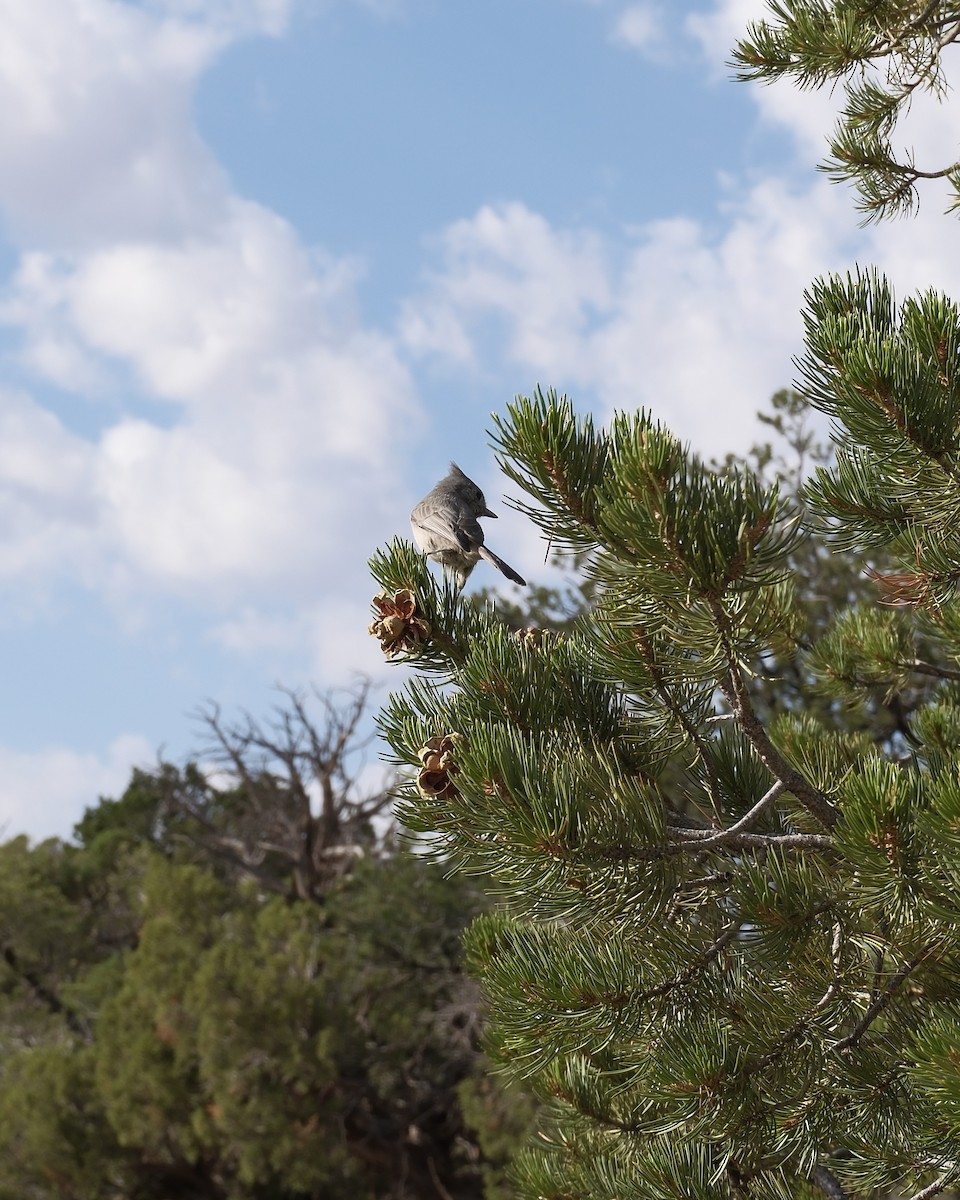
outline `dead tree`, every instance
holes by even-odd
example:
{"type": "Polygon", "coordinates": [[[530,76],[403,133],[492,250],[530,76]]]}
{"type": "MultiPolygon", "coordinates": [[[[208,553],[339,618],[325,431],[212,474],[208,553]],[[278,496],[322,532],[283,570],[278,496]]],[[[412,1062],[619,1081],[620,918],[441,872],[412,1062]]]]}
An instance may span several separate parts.
{"type": "Polygon", "coordinates": [[[371,687],[366,680],[347,692],[305,693],[281,688],[282,701],[264,723],[245,712],[226,720],[219,705],[211,704],[196,714],[207,738],[202,750],[204,788],[184,789],[172,782],[165,803],[167,820],[173,819],[179,830],[209,853],[258,878],[265,886],[316,902],[365,855],[380,852],[393,827],[389,815],[391,792],[386,785],[365,792],[360,781],[364,765],[363,751],[373,737],[362,732],[371,687]]]}

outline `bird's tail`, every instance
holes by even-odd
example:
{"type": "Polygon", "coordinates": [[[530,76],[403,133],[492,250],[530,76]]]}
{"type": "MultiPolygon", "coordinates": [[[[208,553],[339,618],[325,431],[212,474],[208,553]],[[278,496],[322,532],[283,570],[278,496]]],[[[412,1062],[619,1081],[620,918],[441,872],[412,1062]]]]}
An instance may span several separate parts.
{"type": "Polygon", "coordinates": [[[485,546],[479,547],[479,554],[487,561],[513,582],[522,586],[526,586],[526,581],[511,567],[503,560],[485,546]]]}

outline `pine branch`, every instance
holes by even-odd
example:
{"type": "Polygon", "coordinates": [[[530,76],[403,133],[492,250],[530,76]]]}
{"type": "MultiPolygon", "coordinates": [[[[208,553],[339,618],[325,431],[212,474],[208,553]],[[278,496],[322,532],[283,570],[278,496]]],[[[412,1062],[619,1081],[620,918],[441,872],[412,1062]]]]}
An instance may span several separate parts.
{"type": "MultiPolygon", "coordinates": [[[[902,29],[897,35],[877,44],[871,51],[863,56],[864,60],[887,58],[903,47],[907,35],[920,30],[941,4],[943,0],[930,0],[925,9],[902,29]]],[[[956,39],[959,31],[956,24],[952,32],[937,40],[936,51],[928,55],[931,60],[956,39]]],[[[955,17],[951,14],[938,21],[930,22],[928,27],[933,30],[943,30],[955,17]]]]}
{"type": "Polygon", "coordinates": [[[639,993],[637,998],[643,1002],[667,995],[688,983],[706,966],[720,955],[727,946],[734,941],[741,931],[744,923],[739,920],[731,925],[703,952],[693,964],[670,980],[653,988],[639,993]]]}
{"type": "Polygon", "coordinates": [[[33,993],[52,1014],[62,1015],[69,1029],[74,1033],[85,1038],[90,1037],[90,1031],[86,1024],[73,1009],[62,1000],[59,995],[45,984],[36,972],[23,965],[13,947],[8,944],[2,947],[2,957],[13,972],[25,982],[33,993]]]}
{"type": "Polygon", "coordinates": [[[700,831],[684,831],[680,835],[698,839],[698,850],[722,844],[728,844],[738,835],[748,830],[753,823],[764,813],[785,790],[782,782],[777,780],[759,802],[732,826],[716,833],[707,832],[701,835],[700,831]]]}
{"type": "Polygon", "coordinates": [[[667,684],[665,673],[660,669],[654,648],[649,638],[643,631],[634,630],[633,643],[640,653],[645,667],[649,673],[657,696],[697,750],[707,776],[707,789],[714,812],[722,811],[720,800],[719,783],[706,742],[699,729],[675,699],[667,684]]]}
{"type": "Polygon", "coordinates": [[[900,664],[910,671],[946,680],[960,681],[960,670],[941,666],[921,660],[917,659],[900,664]]]}
{"type": "Polygon", "coordinates": [[[946,50],[960,38],[960,21],[956,7],[934,2],[923,5],[919,14],[910,17],[907,6],[880,4],[852,5],[835,0],[834,4],[773,4],[779,21],[751,23],[749,38],[740,42],[734,54],[741,81],[792,76],[801,87],[834,86],[842,80],[847,98],[831,141],[831,157],[819,166],[835,180],[853,182],[859,194],[857,205],[868,221],[914,209],[918,181],[948,177],[955,186],[959,162],[940,169],[918,169],[907,152],[897,162],[890,137],[901,114],[907,111],[915,94],[925,87],[942,95],[946,90],[942,61],[946,50]]]}
{"type": "MultiPolygon", "coordinates": [[[[396,702],[388,723],[395,748],[456,728],[467,740],[453,794],[409,801],[416,824],[470,868],[489,872],[502,890],[504,910],[477,922],[469,946],[486,990],[494,1032],[490,1045],[505,1070],[561,1102],[552,1166],[531,1150],[525,1195],[618,1196],[638,1186],[658,1195],[817,1194],[830,1200],[869,1194],[902,1194],[904,1176],[933,1198],[956,1167],[954,1142],[930,1134],[938,1096],[952,1088],[951,1064],[957,1043],[955,913],[945,893],[960,874],[960,797],[950,765],[960,732],[960,667],[949,651],[960,635],[960,605],[890,611],[854,564],[828,561],[837,552],[810,529],[809,557],[790,539],[789,502],[748,472],[712,473],[645,419],[617,418],[611,433],[582,438],[570,413],[531,406],[509,447],[548,536],[582,549],[595,590],[576,656],[563,639],[517,654],[479,628],[465,667],[437,686],[408,686],[405,708],[396,702]],[[903,718],[892,736],[883,704],[897,705],[899,696],[930,749],[902,771],[882,749],[910,734],[903,718]],[[936,989],[909,984],[936,963],[945,946],[936,989]],[[829,1151],[855,1142],[861,1152],[841,1161],[829,1151]],[[800,655],[797,627],[806,620],[810,646],[800,655]]],[[[818,406],[847,428],[835,466],[811,501],[877,571],[894,551],[926,573],[958,570],[960,311],[935,297],[897,307],[886,284],[859,278],[846,286],[822,285],[811,304],[809,381],[818,406]]],[[[864,92],[860,111],[882,131],[883,102],[864,92]]],[[[910,45],[902,76],[923,64],[910,45]]],[[[942,7],[921,13],[925,31],[942,7]]]]}
{"type": "Polygon", "coordinates": [[[890,1003],[899,989],[911,973],[927,956],[928,951],[917,954],[901,967],[899,971],[894,975],[883,992],[872,1002],[859,1022],[847,1036],[834,1043],[830,1048],[835,1051],[841,1051],[857,1045],[873,1022],[890,1003]]]}
{"type": "MultiPolygon", "coordinates": [[[[761,1071],[779,1059],[806,1032],[813,1017],[827,1007],[838,991],[838,979],[835,975],[820,998],[798,1019],[790,1029],[786,1030],[777,1044],[751,1067],[753,1071],[761,1071]]],[[[841,944],[840,927],[835,927],[832,951],[835,972],[839,971],[841,944]]],[[[811,912],[811,917],[828,910],[832,905],[832,901],[828,901],[816,906],[811,912]]]]}
{"type": "Polygon", "coordinates": [[[719,604],[713,604],[713,612],[723,643],[728,663],[728,678],[720,683],[720,687],[746,736],[753,746],[759,758],[786,790],[792,793],[825,828],[833,828],[839,820],[839,814],[827,796],[808,781],[786,761],[771,741],[765,727],[754,709],[730,635],[729,621],[719,604]]]}
{"type": "Polygon", "coordinates": [[[671,845],[683,844],[684,848],[700,853],[707,846],[721,843],[731,849],[759,848],[764,849],[787,849],[832,850],[836,848],[834,838],[822,835],[800,833],[790,834],[769,834],[733,833],[731,829],[717,835],[717,842],[698,839],[697,831],[682,829],[670,829],[681,840],[671,845]]]}
{"type": "Polygon", "coordinates": [[[940,5],[943,0],[930,0],[926,7],[907,27],[910,30],[918,29],[925,24],[927,20],[940,5]]]}
{"type": "Polygon", "coordinates": [[[948,1187],[955,1177],[955,1171],[951,1170],[945,1174],[938,1180],[913,1195],[909,1200],[931,1200],[931,1198],[938,1195],[948,1187]]]}

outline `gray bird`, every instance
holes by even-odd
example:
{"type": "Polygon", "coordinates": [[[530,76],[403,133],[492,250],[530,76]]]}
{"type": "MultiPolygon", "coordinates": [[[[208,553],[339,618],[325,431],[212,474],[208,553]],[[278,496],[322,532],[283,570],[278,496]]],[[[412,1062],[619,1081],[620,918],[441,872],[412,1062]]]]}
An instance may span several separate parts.
{"type": "Polygon", "coordinates": [[[514,583],[525,586],[525,580],[506,563],[484,545],[484,533],[477,519],[482,516],[496,518],[495,514],[488,509],[481,489],[465,475],[455,463],[451,463],[450,472],[413,509],[410,520],[415,541],[428,557],[439,563],[453,576],[459,593],[479,559],[484,558],[514,583]]]}

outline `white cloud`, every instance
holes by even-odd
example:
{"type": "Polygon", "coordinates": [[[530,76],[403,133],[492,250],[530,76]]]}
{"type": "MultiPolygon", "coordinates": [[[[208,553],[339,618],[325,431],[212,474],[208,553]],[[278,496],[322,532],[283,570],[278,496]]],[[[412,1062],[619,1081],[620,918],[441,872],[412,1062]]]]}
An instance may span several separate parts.
{"type": "Polygon", "coordinates": [[[301,652],[307,638],[309,623],[306,613],[302,611],[296,614],[263,612],[250,605],[244,605],[211,631],[211,638],[230,651],[245,657],[254,657],[266,652],[272,655],[288,655],[301,652]]]}
{"type": "Polygon", "coordinates": [[[94,484],[94,461],[89,444],[68,432],[56,417],[22,393],[0,390],[0,502],[4,515],[0,541],[0,576],[9,582],[47,573],[55,563],[59,569],[81,574],[95,571],[96,550],[90,533],[97,521],[98,507],[94,484]]]}
{"type": "Polygon", "coordinates": [[[614,40],[644,54],[656,56],[663,51],[665,37],[663,12],[659,5],[644,2],[632,4],[622,10],[617,16],[613,32],[614,40]]]}
{"type": "Polygon", "coordinates": [[[73,248],[138,237],[174,238],[217,222],[228,190],[224,174],[194,128],[191,108],[195,82],[216,56],[233,41],[252,34],[279,35],[286,27],[293,0],[158,0],[145,6],[109,0],[0,0],[3,36],[0,46],[0,111],[17,116],[0,124],[0,206],[14,235],[22,241],[73,248]]]}
{"type": "MultiPolygon", "coordinates": [[[[770,84],[755,81],[738,84],[751,98],[764,120],[791,135],[798,158],[812,166],[825,155],[827,137],[833,129],[838,108],[836,95],[828,89],[812,89],[801,92],[785,80],[770,84]]],[[[767,0],[716,0],[710,8],[687,15],[684,24],[686,32],[700,46],[706,67],[717,81],[730,79],[732,55],[736,44],[747,35],[749,24],[771,17],[767,0]]]]}
{"type": "MultiPolygon", "coordinates": [[[[45,383],[93,399],[84,411],[101,427],[78,434],[69,402],[51,411],[22,391],[0,392],[0,575],[16,598],[63,575],[104,591],[127,616],[177,594],[189,597],[217,644],[238,657],[296,666],[296,674],[341,681],[357,670],[396,681],[366,629],[370,592],[365,563],[369,550],[395,531],[405,534],[408,500],[399,477],[424,423],[407,357],[464,373],[503,370],[513,383],[555,385],[599,416],[644,404],[707,454],[743,448],[754,438],[753,413],[794,376],[790,357],[800,349],[800,295],[817,273],[871,260],[890,272],[900,292],[931,283],[957,293],[960,227],[927,203],[920,219],[858,234],[849,191],[831,187],[812,171],[832,122],[833,102],[824,94],[745,84],[763,118],[788,134],[809,180],[797,188],[771,177],[732,182],[724,208],[702,221],[667,219],[606,236],[588,227],[561,227],[521,203],[486,207],[439,232],[423,287],[406,304],[396,335],[365,327],[357,311],[358,263],[317,253],[278,215],[237,196],[193,125],[193,93],[200,76],[231,41],[251,33],[277,35],[289,20],[288,0],[157,0],[138,5],[100,0],[0,0],[0,106],[17,117],[0,125],[0,210],[23,255],[0,303],[0,323],[21,334],[23,363],[45,383]]],[[[131,765],[154,757],[143,740],[129,734],[101,752],[0,750],[0,817],[8,831],[62,832],[99,793],[123,790],[131,765]]],[[[765,14],[763,0],[720,0],[685,21],[719,75],[748,19],[765,14]]],[[[537,531],[493,502],[497,480],[480,480],[502,520],[489,533],[496,550],[529,578],[549,577],[537,531]]],[[[609,3],[618,39],[644,53],[660,52],[668,5],[609,3]]],[[[918,111],[917,143],[925,155],[953,136],[945,108],[918,111]]],[[[365,0],[384,16],[399,10],[392,0],[365,0]]]]}
{"type": "Polygon", "coordinates": [[[502,329],[506,356],[527,375],[580,396],[582,407],[608,415],[612,408],[646,406],[705,451],[743,449],[753,434],[753,415],[773,391],[791,381],[791,355],[799,349],[801,296],[813,276],[839,260],[855,226],[840,195],[818,179],[807,193],[797,194],[773,180],[758,184],[741,200],[730,199],[724,232],[714,237],[698,222],[683,218],[652,223],[605,242],[590,231],[554,229],[544,217],[518,205],[483,209],[473,220],[457,222],[440,242],[441,264],[430,276],[422,295],[409,304],[406,325],[415,351],[442,356],[449,337],[461,361],[468,346],[475,355],[493,317],[502,329]]]}
{"type": "MultiPolygon", "coordinates": [[[[814,170],[833,122],[834,102],[826,93],[745,84],[763,118],[792,134],[800,183],[769,174],[728,180],[725,202],[711,219],[667,219],[603,237],[588,228],[561,228],[519,203],[483,208],[474,217],[456,221],[436,241],[436,259],[419,293],[408,300],[400,330],[411,352],[461,369],[498,360],[545,385],[569,391],[582,408],[607,416],[612,409],[645,406],[708,455],[745,449],[758,434],[753,416],[775,390],[794,381],[793,357],[802,350],[802,293],[818,275],[874,262],[890,276],[900,294],[932,285],[960,295],[960,222],[939,216],[936,199],[922,190],[922,217],[861,230],[850,189],[833,185],[814,170]]],[[[766,15],[764,0],[723,0],[686,19],[686,27],[714,63],[723,64],[749,21],[766,15]]],[[[915,121],[914,140],[922,149],[942,148],[953,134],[948,106],[926,105],[915,121]]],[[[638,37],[652,27],[637,17],[638,37]]]]}
{"type": "Polygon", "coordinates": [[[95,806],[100,796],[118,797],[125,788],[134,767],[149,767],[156,761],[156,750],[139,735],[125,734],[114,738],[102,753],[84,753],[58,746],[27,752],[0,745],[0,837],[7,839],[28,831],[33,841],[53,836],[65,836],[87,807],[95,806]]]}
{"type": "Polygon", "coordinates": [[[294,0],[146,0],[144,7],[161,15],[185,21],[196,21],[205,27],[220,31],[224,37],[232,38],[250,33],[259,33],[279,36],[286,29],[294,0]]]}
{"type": "Polygon", "coordinates": [[[485,206],[474,217],[454,222],[436,241],[441,266],[428,273],[426,295],[413,298],[405,308],[399,329],[410,350],[418,354],[434,353],[466,363],[476,361],[477,346],[467,316],[495,315],[503,319],[509,357],[519,362],[537,366],[552,363],[561,374],[573,369],[579,360],[579,340],[593,313],[610,309],[611,301],[609,270],[601,237],[590,230],[555,230],[546,218],[517,202],[494,208],[485,206]]]}
{"type": "Polygon", "coordinates": [[[301,354],[313,345],[346,334],[356,270],[349,263],[315,263],[285,221],[257,205],[227,197],[217,225],[174,242],[116,240],[107,248],[80,255],[32,255],[26,259],[18,284],[18,298],[24,312],[34,298],[36,324],[49,312],[63,317],[91,349],[129,361],[149,391],[162,398],[202,404],[215,387],[249,385],[249,373],[267,348],[274,355],[301,354]]]}
{"type": "Polygon", "coordinates": [[[376,638],[366,631],[373,618],[369,602],[376,588],[373,581],[365,577],[345,579],[340,586],[313,602],[281,610],[247,606],[216,626],[211,633],[211,639],[243,658],[266,657],[287,667],[277,675],[282,678],[294,672],[307,678],[345,685],[358,676],[392,684],[398,682],[397,664],[386,662],[376,638]]]}
{"type": "MultiPolygon", "coordinates": [[[[361,578],[366,548],[405,524],[398,465],[422,422],[404,352],[470,369],[501,362],[527,379],[570,389],[586,408],[648,406],[704,449],[742,448],[753,436],[753,411],[792,376],[802,290],[819,271],[849,264],[855,247],[907,265],[923,261],[949,277],[942,245],[899,234],[882,242],[854,236],[850,197],[812,174],[806,191],[763,179],[719,214],[720,232],[686,219],[662,221],[606,238],[588,228],[559,228],[520,203],[484,208],[438,235],[434,271],[404,309],[398,340],[363,326],[356,313],[357,263],[311,253],[282,218],[232,193],[193,129],[189,103],[195,78],[231,36],[281,27],[285,4],[173,0],[146,10],[104,0],[42,0],[11,12],[15,36],[0,47],[0,98],[26,117],[0,133],[0,205],[30,212],[37,244],[26,251],[0,308],[0,320],[22,332],[24,361],[48,381],[99,397],[131,379],[167,412],[112,417],[94,437],[81,438],[24,396],[3,398],[9,450],[0,454],[0,488],[9,518],[0,542],[0,569],[10,577],[65,571],[128,595],[137,590],[203,595],[234,608],[237,596],[255,608],[278,586],[293,605],[361,578]],[[123,219],[110,209],[114,193],[122,198],[123,219]]],[[[727,0],[687,22],[715,58],[764,6],[727,0]]],[[[775,117],[804,137],[814,128],[801,96],[783,88],[775,117]]],[[[655,6],[638,3],[621,10],[622,32],[642,41],[655,29],[655,6]]]]}
{"type": "MultiPolygon", "coordinates": [[[[382,522],[397,484],[396,451],[416,429],[419,419],[409,374],[386,337],[359,325],[353,312],[353,267],[343,263],[325,264],[308,255],[285,223],[253,204],[230,201],[228,220],[210,236],[176,244],[133,243],[72,255],[27,255],[3,314],[24,331],[29,361],[41,367],[47,345],[78,346],[88,374],[113,362],[123,363],[141,382],[146,395],[168,402],[171,419],[163,424],[126,416],[105,429],[94,444],[73,438],[70,446],[85,459],[87,491],[80,504],[105,555],[118,556],[132,571],[179,590],[210,587],[221,593],[240,582],[273,587],[312,581],[341,559],[352,540],[382,522]],[[367,486],[372,472],[379,487],[367,486]]],[[[18,543],[33,527],[15,522],[9,536],[18,543]]],[[[36,427],[35,455],[43,454],[47,432],[36,427]]]]}
{"type": "Polygon", "coordinates": [[[374,543],[398,488],[397,451],[417,429],[419,417],[412,381],[388,337],[361,324],[354,299],[359,265],[306,248],[283,218],[230,193],[227,180],[196,134],[191,109],[195,80],[224,45],[243,34],[280,31],[288,13],[284,0],[167,0],[144,8],[105,0],[39,0],[31,6],[0,0],[0,14],[10,17],[0,52],[0,105],[19,116],[0,131],[0,204],[25,252],[0,304],[0,321],[21,334],[23,363],[56,387],[93,396],[102,430],[84,439],[70,433],[35,400],[16,403],[32,417],[15,431],[18,456],[47,463],[69,497],[61,524],[52,524],[42,487],[24,487],[12,455],[0,456],[0,490],[14,498],[0,541],[0,568],[76,573],[81,545],[86,556],[85,577],[129,594],[139,585],[227,597],[238,588],[315,590],[360,537],[374,543]]]}
{"type": "Polygon", "coordinates": [[[18,238],[63,245],[92,244],[105,238],[142,235],[173,236],[214,218],[223,196],[223,175],[190,124],[189,104],[194,80],[228,39],[225,27],[154,16],[132,5],[101,0],[0,0],[4,32],[0,53],[0,108],[18,117],[0,125],[0,207],[18,238]]]}
{"type": "Polygon", "coordinates": [[[685,27],[702,45],[707,60],[712,63],[725,75],[723,64],[728,61],[735,43],[746,35],[749,24],[769,17],[770,9],[767,0],[713,0],[704,9],[686,15],[685,27]]]}

